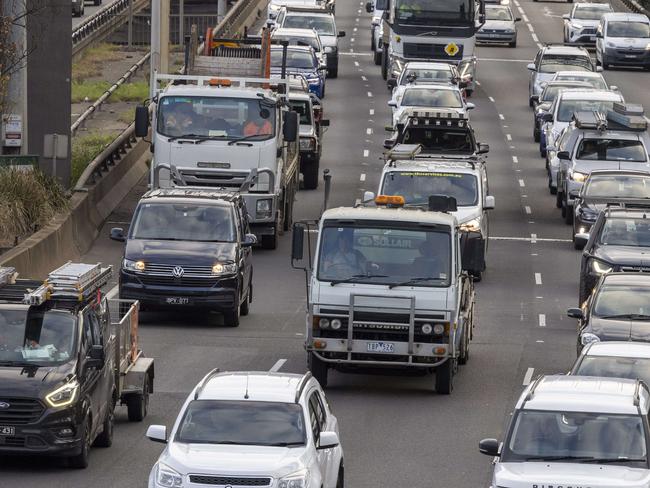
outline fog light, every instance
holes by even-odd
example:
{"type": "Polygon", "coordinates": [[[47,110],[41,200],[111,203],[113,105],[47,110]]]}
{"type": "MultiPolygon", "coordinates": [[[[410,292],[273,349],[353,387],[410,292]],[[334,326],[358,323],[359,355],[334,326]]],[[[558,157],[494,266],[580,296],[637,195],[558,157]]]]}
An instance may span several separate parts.
{"type": "Polygon", "coordinates": [[[69,437],[73,435],[74,433],[73,429],[71,428],[62,428],[64,429],[59,429],[57,432],[57,436],[62,437],[69,437]]]}
{"type": "Polygon", "coordinates": [[[326,329],[330,327],[330,323],[329,319],[325,318],[321,318],[319,321],[319,327],[322,329],[326,329]]]}
{"type": "Polygon", "coordinates": [[[333,319],[330,324],[331,328],[334,330],[338,330],[342,327],[342,323],[340,319],[333,319]]]}
{"type": "Polygon", "coordinates": [[[435,324],[433,328],[433,330],[436,335],[440,335],[444,334],[445,330],[445,326],[442,324],[435,324]]]}
{"type": "Polygon", "coordinates": [[[443,347],[436,347],[433,349],[433,353],[437,355],[443,355],[446,353],[446,349],[443,347]]]}
{"type": "Polygon", "coordinates": [[[422,325],[422,333],[425,334],[431,334],[431,333],[433,329],[432,325],[428,323],[426,323],[422,325]]]}
{"type": "Polygon", "coordinates": [[[317,349],[325,349],[327,345],[327,344],[325,341],[321,340],[314,340],[313,343],[313,347],[317,349]]]}

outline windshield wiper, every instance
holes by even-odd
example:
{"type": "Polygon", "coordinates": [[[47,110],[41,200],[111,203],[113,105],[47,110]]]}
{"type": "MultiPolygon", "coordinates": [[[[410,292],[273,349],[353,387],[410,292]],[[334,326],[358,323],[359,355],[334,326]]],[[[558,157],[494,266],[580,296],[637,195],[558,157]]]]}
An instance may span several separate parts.
{"type": "Polygon", "coordinates": [[[305,442],[299,441],[295,441],[297,442],[281,442],[264,444],[262,444],[266,446],[279,447],[303,446],[305,442]]]}
{"type": "Polygon", "coordinates": [[[388,285],[389,289],[392,289],[399,286],[406,286],[410,284],[416,283],[424,281],[435,280],[442,280],[442,278],[430,277],[417,277],[408,280],[388,285]]]}
{"type": "Polygon", "coordinates": [[[526,461],[531,461],[535,460],[542,461],[554,461],[565,460],[586,461],[590,461],[596,459],[591,456],[581,456],[561,455],[556,456],[538,456],[530,457],[526,458],[526,461]]]}
{"type": "Polygon", "coordinates": [[[178,136],[169,137],[168,142],[172,142],[181,139],[190,139],[195,140],[195,143],[200,143],[211,138],[215,136],[207,136],[191,133],[189,134],[185,134],[178,136]]]}
{"type": "Polygon", "coordinates": [[[253,139],[257,137],[269,137],[272,135],[270,134],[253,134],[245,136],[235,139],[231,140],[228,142],[228,146],[230,146],[240,142],[249,140],[253,139]]]}
{"type": "Polygon", "coordinates": [[[595,458],[584,461],[590,463],[598,463],[602,464],[615,463],[621,462],[619,463],[643,462],[647,462],[645,458],[632,458],[623,457],[619,458],[595,458]]]}
{"type": "Polygon", "coordinates": [[[344,279],[333,280],[330,282],[330,286],[334,286],[341,283],[347,283],[352,282],[357,279],[364,278],[383,278],[388,277],[387,275],[373,274],[357,274],[344,279]]]}
{"type": "Polygon", "coordinates": [[[630,314],[618,314],[601,316],[600,318],[607,319],[620,319],[639,320],[641,321],[646,320],[650,320],[650,315],[629,313],[630,314]]]}

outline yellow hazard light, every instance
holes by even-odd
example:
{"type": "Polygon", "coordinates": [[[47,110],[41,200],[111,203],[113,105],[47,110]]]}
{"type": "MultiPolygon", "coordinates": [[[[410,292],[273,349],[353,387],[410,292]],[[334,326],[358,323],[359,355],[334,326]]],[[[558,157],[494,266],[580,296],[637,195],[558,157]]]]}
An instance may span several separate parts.
{"type": "Polygon", "coordinates": [[[375,199],[375,205],[379,205],[403,206],[405,204],[405,200],[403,196],[397,195],[378,195],[375,199]]]}
{"type": "Polygon", "coordinates": [[[209,85],[212,86],[231,86],[232,82],[228,79],[214,78],[209,80],[209,85]]]}
{"type": "Polygon", "coordinates": [[[322,340],[314,340],[313,343],[313,347],[317,349],[324,349],[328,346],[327,345],[326,341],[322,340]]]}
{"type": "Polygon", "coordinates": [[[437,347],[433,349],[433,353],[437,355],[443,355],[446,353],[446,349],[443,347],[437,347]]]}

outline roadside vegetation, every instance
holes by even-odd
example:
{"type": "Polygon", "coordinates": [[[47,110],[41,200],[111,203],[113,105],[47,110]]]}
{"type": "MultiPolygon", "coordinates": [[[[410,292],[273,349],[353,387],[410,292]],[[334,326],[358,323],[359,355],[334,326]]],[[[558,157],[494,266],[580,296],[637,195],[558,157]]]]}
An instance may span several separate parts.
{"type": "Polygon", "coordinates": [[[90,78],[101,76],[102,72],[103,66],[107,62],[119,60],[122,55],[118,52],[119,46],[104,43],[96,46],[85,49],[79,59],[73,63],[72,70],[72,79],[73,83],[80,83],[90,78]]]}
{"type": "Polygon", "coordinates": [[[10,167],[8,168],[0,168],[0,227],[0,247],[9,247],[15,244],[21,238],[36,231],[48,223],[55,215],[68,208],[68,199],[65,191],[56,181],[39,170],[27,171],[10,167]]]}
{"type": "Polygon", "coordinates": [[[92,133],[87,135],[75,137],[72,142],[72,167],[71,186],[75,185],[87,165],[109,145],[116,137],[110,134],[92,133]]]}
{"type": "MultiPolygon", "coordinates": [[[[113,83],[104,81],[87,81],[83,82],[72,82],[72,102],[75,103],[81,102],[86,100],[93,101],[97,100],[113,83]]],[[[126,83],[120,86],[110,97],[106,103],[142,101],[149,96],[149,87],[148,82],[138,81],[131,83],[126,83]]]]}

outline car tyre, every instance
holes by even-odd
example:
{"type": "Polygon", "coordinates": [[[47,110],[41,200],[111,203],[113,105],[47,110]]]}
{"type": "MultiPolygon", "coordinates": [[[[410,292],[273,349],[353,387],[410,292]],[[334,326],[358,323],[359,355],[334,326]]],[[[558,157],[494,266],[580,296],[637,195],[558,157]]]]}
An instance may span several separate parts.
{"type": "Polygon", "coordinates": [[[101,433],[97,437],[93,445],[98,447],[107,448],[112,446],[113,439],[114,425],[114,406],[115,405],[111,404],[103,423],[103,429],[101,433]]]}
{"type": "Polygon", "coordinates": [[[461,344],[461,348],[458,360],[459,365],[464,365],[468,363],[470,353],[469,352],[470,343],[468,330],[466,325],[464,332],[461,344]]]}
{"type": "Polygon", "coordinates": [[[84,469],[88,467],[89,461],[89,454],[91,443],[91,438],[90,417],[86,416],[82,424],[81,431],[82,444],[80,453],[74,456],[70,456],[68,459],[68,464],[71,468],[78,469],[84,469]]]}
{"type": "Polygon", "coordinates": [[[570,225],[573,223],[573,218],[574,216],[573,211],[573,207],[565,204],[565,209],[566,209],[564,214],[565,224],[570,225]]]}
{"type": "Polygon", "coordinates": [[[556,207],[561,209],[563,206],[562,201],[563,203],[563,194],[556,187],[556,207]]]}
{"type": "Polygon", "coordinates": [[[339,469],[336,486],[336,488],[344,488],[344,467],[341,465],[339,469]]]}
{"type": "Polygon", "coordinates": [[[548,183],[549,191],[551,195],[556,195],[557,193],[557,187],[554,187],[552,184],[551,177],[549,174],[548,183]]]}
{"type": "Polygon", "coordinates": [[[508,44],[510,48],[516,48],[517,44],[517,40],[513,41],[508,44]]]}
{"type": "Polygon", "coordinates": [[[373,56],[373,60],[375,65],[381,65],[382,61],[382,52],[380,51],[375,50],[373,56]]]}
{"type": "Polygon", "coordinates": [[[321,360],[313,353],[309,353],[308,362],[308,367],[314,378],[318,381],[322,388],[326,388],[328,381],[328,373],[329,365],[325,362],[321,360]]]}
{"type": "Polygon", "coordinates": [[[450,358],[441,365],[436,368],[435,372],[436,392],[442,395],[449,395],[453,390],[453,366],[452,361],[454,359],[450,358]]]}
{"type": "Polygon", "coordinates": [[[140,422],[145,418],[148,412],[149,394],[150,390],[149,383],[149,375],[145,375],[142,393],[131,394],[126,398],[128,420],[131,422],[140,422]]]}
{"type": "Polygon", "coordinates": [[[579,288],[579,303],[580,305],[584,303],[589,297],[589,293],[586,287],[586,284],[583,279],[580,279],[579,288]]]}
{"type": "Polygon", "coordinates": [[[252,283],[251,285],[250,283],[248,292],[245,299],[244,300],[241,304],[240,307],[240,316],[246,316],[249,314],[250,310],[250,304],[252,300],[252,283]]]}
{"type": "Polygon", "coordinates": [[[529,107],[532,108],[534,107],[534,102],[532,98],[533,97],[529,97],[529,107]]]}
{"type": "Polygon", "coordinates": [[[534,127],[533,132],[533,136],[534,142],[540,143],[540,130],[536,127],[534,127]]]}
{"type": "Polygon", "coordinates": [[[333,68],[328,70],[328,77],[333,79],[338,77],[338,62],[336,66],[336,67],[333,68]]]}
{"type": "Polygon", "coordinates": [[[388,75],[388,57],[387,48],[384,46],[382,46],[381,57],[381,74],[383,79],[387,81],[388,75]]]}

